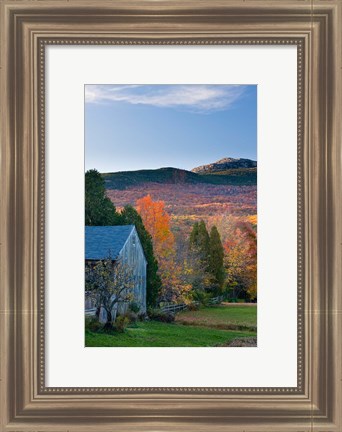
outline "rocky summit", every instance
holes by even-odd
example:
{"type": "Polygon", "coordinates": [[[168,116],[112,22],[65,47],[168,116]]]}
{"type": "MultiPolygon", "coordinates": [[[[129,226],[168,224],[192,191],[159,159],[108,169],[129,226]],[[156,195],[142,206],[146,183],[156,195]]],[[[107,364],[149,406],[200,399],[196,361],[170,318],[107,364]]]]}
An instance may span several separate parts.
{"type": "Polygon", "coordinates": [[[192,172],[201,174],[204,173],[211,173],[229,170],[231,169],[252,168],[257,168],[257,162],[249,159],[239,158],[231,158],[227,157],[210,164],[200,166],[192,169],[192,172]]]}

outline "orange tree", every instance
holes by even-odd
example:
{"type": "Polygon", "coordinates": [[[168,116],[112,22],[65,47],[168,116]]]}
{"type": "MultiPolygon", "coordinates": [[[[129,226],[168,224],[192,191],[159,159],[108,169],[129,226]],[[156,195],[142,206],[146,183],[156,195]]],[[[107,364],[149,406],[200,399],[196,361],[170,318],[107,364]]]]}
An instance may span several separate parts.
{"type": "Polygon", "coordinates": [[[152,238],[154,250],[158,261],[159,272],[162,282],[162,287],[160,297],[160,301],[184,301],[191,286],[187,284],[182,276],[183,268],[176,259],[175,244],[175,239],[170,227],[170,217],[166,211],[164,201],[153,201],[150,195],[137,200],[136,206],[138,211],[147,230],[150,234],[152,238]]]}

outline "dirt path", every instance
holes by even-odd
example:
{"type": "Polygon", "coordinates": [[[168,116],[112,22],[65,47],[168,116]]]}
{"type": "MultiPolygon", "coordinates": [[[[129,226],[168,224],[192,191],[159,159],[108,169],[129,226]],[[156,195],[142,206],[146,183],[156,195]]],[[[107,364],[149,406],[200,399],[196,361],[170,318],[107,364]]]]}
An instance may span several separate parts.
{"type": "Polygon", "coordinates": [[[220,305],[232,307],[230,306],[240,306],[238,307],[244,306],[248,307],[252,306],[256,306],[258,304],[256,303],[234,303],[226,302],[222,302],[220,305]]]}

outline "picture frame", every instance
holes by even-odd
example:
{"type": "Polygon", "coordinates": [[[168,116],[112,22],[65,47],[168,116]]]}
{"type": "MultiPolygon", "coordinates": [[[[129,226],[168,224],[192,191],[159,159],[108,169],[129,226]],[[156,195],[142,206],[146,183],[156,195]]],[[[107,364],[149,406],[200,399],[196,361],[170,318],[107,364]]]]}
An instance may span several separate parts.
{"type": "Polygon", "coordinates": [[[199,1],[106,1],[90,2],[85,0],[49,1],[2,1],[1,8],[1,92],[3,103],[1,114],[1,180],[2,188],[1,225],[1,418],[3,431],[55,431],[59,430],[80,431],[134,430],[149,431],[193,430],[258,431],[341,431],[341,331],[342,327],[341,288],[341,112],[341,48],[342,6],[339,0],[199,1]],[[45,386],[45,328],[44,324],[45,250],[45,46],[58,45],[170,45],[211,45],[224,44],[247,45],[296,45],[298,54],[298,323],[298,383],[296,388],[185,388],[133,388],[58,388],[45,386]]]}

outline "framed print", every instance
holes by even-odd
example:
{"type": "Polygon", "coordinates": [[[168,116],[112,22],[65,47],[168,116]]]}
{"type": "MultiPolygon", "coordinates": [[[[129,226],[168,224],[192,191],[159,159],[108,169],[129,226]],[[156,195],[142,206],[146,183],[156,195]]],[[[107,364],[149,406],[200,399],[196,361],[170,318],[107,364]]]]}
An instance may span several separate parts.
{"type": "Polygon", "coordinates": [[[332,1],[150,1],[13,1],[1,2],[1,190],[1,430],[44,431],[174,430],[277,431],[341,431],[341,208],[341,1],[332,1]]]}

